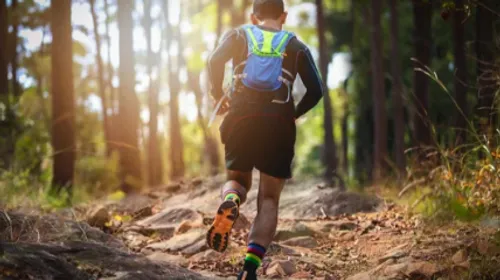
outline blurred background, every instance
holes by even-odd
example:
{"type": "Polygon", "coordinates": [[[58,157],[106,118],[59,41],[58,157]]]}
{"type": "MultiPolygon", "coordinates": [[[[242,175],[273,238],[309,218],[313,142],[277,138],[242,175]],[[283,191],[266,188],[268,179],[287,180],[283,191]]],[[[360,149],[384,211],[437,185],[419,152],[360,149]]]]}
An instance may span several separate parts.
{"type": "MultiPolygon", "coordinates": [[[[118,192],[131,193],[179,179],[215,175],[224,171],[223,147],[220,143],[218,129],[221,117],[210,128],[207,123],[213,108],[205,66],[208,56],[224,33],[248,21],[252,0],[38,0],[0,0],[0,185],[3,202],[14,205],[49,198],[51,204],[65,204],[72,198],[78,201],[118,192]]],[[[500,3],[496,0],[387,0],[322,0],[310,1],[290,0],[286,2],[289,15],[285,28],[296,33],[311,49],[329,92],[318,106],[298,121],[298,138],[294,163],[295,180],[306,178],[323,178],[328,185],[356,189],[371,185],[395,184],[400,187],[439,167],[446,171],[444,178],[461,191],[468,191],[468,183],[477,185],[477,175],[483,170],[481,184],[498,185],[498,119],[500,3]]],[[[299,78],[294,89],[295,102],[299,101],[305,90],[299,78]]]]}

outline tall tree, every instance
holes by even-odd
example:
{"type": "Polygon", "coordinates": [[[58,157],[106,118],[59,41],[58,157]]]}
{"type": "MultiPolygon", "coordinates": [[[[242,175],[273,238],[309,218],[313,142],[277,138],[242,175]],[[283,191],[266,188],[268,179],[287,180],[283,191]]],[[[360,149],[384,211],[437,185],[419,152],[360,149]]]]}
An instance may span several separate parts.
{"type": "Polygon", "coordinates": [[[455,99],[458,106],[459,107],[457,111],[455,124],[457,129],[456,142],[457,146],[464,143],[466,136],[466,126],[467,122],[466,117],[468,113],[467,104],[467,76],[466,59],[465,46],[464,29],[465,13],[464,0],[455,0],[455,6],[453,14],[453,30],[454,52],[455,77],[454,81],[455,95],[455,99]]]}
{"type": "MultiPolygon", "coordinates": [[[[432,1],[420,0],[413,0],[413,18],[415,30],[414,35],[414,48],[416,61],[415,64],[415,68],[423,68],[423,66],[429,66],[431,59],[431,31],[432,9],[432,1]]],[[[417,145],[430,145],[432,141],[431,138],[431,131],[428,123],[429,93],[429,78],[423,73],[419,71],[414,71],[413,84],[413,90],[416,99],[415,102],[416,115],[414,118],[414,138],[417,145]]]]}
{"type": "Polygon", "coordinates": [[[117,114],[116,105],[118,98],[116,93],[117,91],[113,86],[112,82],[114,75],[114,70],[113,66],[111,62],[111,54],[112,48],[111,43],[110,26],[111,16],[109,10],[109,0],[104,0],[104,4],[105,24],[105,33],[106,33],[105,37],[107,46],[107,55],[108,59],[107,70],[107,85],[110,98],[111,101],[110,104],[113,114],[117,114]]]}
{"type": "MultiPolygon", "coordinates": [[[[8,50],[8,43],[1,43],[0,46],[0,94],[1,102],[7,102],[8,98],[8,50]]],[[[6,0],[0,0],[0,42],[8,42],[8,34],[7,7],[6,0]]]]}
{"type": "Polygon", "coordinates": [[[381,22],[380,21],[382,9],[382,0],[372,0],[371,3],[371,27],[371,62],[372,84],[374,111],[374,124],[375,128],[374,135],[374,160],[373,179],[376,182],[384,177],[386,169],[387,151],[387,120],[385,104],[384,70],[383,63],[382,34],[381,22]]]}
{"type": "Polygon", "coordinates": [[[495,101],[496,81],[494,77],[494,72],[495,66],[493,62],[495,60],[494,51],[494,15],[491,9],[495,7],[495,0],[482,0],[478,1],[476,19],[476,45],[477,67],[477,77],[478,97],[477,112],[479,116],[479,125],[480,133],[490,138],[497,126],[497,119],[495,101]]]}
{"type": "Polygon", "coordinates": [[[152,20],[151,16],[152,2],[151,0],[144,0],[144,27],[146,36],[147,58],[147,70],[149,82],[148,96],[150,117],[149,118],[148,159],[148,184],[151,186],[156,186],[162,182],[160,166],[161,157],[159,151],[157,130],[158,132],[158,116],[159,106],[157,81],[153,80],[153,66],[155,58],[152,49],[152,20]]]}
{"type": "Polygon", "coordinates": [[[333,115],[330,97],[326,81],[328,74],[328,66],[330,59],[328,58],[325,34],[325,23],[323,11],[323,0],[316,0],[317,31],[319,42],[319,66],[322,77],[323,85],[325,93],[323,98],[324,110],[324,119],[323,123],[324,131],[324,151],[323,158],[326,169],[324,174],[326,182],[332,183],[333,179],[336,174],[337,164],[336,148],[334,140],[333,127],[333,115]]]}
{"type": "Polygon", "coordinates": [[[105,141],[106,153],[109,157],[111,155],[111,151],[109,147],[111,140],[110,140],[108,111],[109,108],[108,103],[108,99],[106,95],[106,87],[104,75],[105,75],[104,67],[101,52],[101,37],[98,30],[99,25],[98,22],[98,18],[95,6],[95,0],[89,0],[90,8],[93,22],[96,51],[97,72],[98,88],[99,95],[101,99],[101,103],[103,119],[103,129],[105,141]]]}
{"type": "Polygon", "coordinates": [[[233,4],[231,8],[231,26],[234,28],[239,26],[245,23],[245,15],[246,9],[249,5],[250,4],[250,0],[243,0],[239,1],[241,5],[235,5],[233,4]]]}
{"type": "Polygon", "coordinates": [[[167,69],[168,73],[170,99],[169,103],[170,135],[170,154],[171,168],[170,175],[172,179],[175,179],[184,176],[184,172],[183,145],[180,127],[179,110],[179,104],[178,97],[181,85],[179,79],[179,66],[182,60],[180,53],[177,57],[176,66],[174,70],[173,57],[170,52],[173,40],[176,39],[178,46],[178,50],[182,51],[182,41],[180,29],[181,27],[180,23],[182,16],[182,6],[179,13],[179,19],[175,34],[173,28],[169,16],[170,0],[164,0],[164,11],[166,26],[165,31],[167,34],[165,37],[167,41],[168,59],[167,69]]]}
{"type": "Polygon", "coordinates": [[[20,85],[18,81],[18,67],[19,69],[18,55],[17,46],[18,48],[19,26],[20,28],[19,19],[19,13],[18,0],[12,0],[11,6],[12,16],[12,36],[11,34],[12,42],[11,50],[12,52],[11,57],[12,89],[14,97],[19,97],[21,94],[21,90],[20,85]]]}
{"type": "Polygon", "coordinates": [[[71,185],[73,181],[75,161],[75,104],[73,78],[73,66],[71,12],[71,0],[53,0],[51,3],[51,16],[52,48],[51,60],[52,66],[51,82],[52,88],[52,143],[54,156],[53,161],[53,189],[54,193],[59,193],[64,187],[70,193],[72,189],[71,185]]]}
{"type": "Polygon", "coordinates": [[[399,31],[399,23],[398,0],[389,0],[391,19],[390,27],[391,47],[392,56],[391,57],[392,79],[392,94],[394,121],[394,152],[396,165],[401,179],[406,174],[406,163],[404,151],[405,150],[404,135],[405,127],[404,116],[403,93],[403,82],[401,65],[399,31]]]}
{"type": "Polygon", "coordinates": [[[142,179],[141,170],[140,152],[138,142],[139,118],[139,102],[135,92],[135,62],[133,46],[133,30],[134,24],[132,14],[134,6],[134,0],[119,0],[118,5],[119,47],[120,65],[119,78],[120,82],[119,93],[119,113],[120,139],[121,143],[120,148],[120,160],[122,188],[126,193],[135,192],[140,185],[142,179]]]}

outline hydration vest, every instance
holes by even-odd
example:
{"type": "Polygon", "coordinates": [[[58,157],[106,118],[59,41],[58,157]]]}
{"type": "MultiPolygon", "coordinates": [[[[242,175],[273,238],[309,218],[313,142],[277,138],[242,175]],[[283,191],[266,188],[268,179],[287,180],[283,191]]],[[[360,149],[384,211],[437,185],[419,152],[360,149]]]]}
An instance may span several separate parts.
{"type": "Polygon", "coordinates": [[[283,68],[283,61],[285,54],[285,50],[289,42],[296,35],[287,31],[269,31],[261,29],[254,25],[245,25],[241,28],[245,31],[248,51],[247,59],[234,68],[233,85],[235,80],[240,80],[244,86],[259,92],[273,92],[279,89],[283,85],[288,86],[288,96],[285,101],[273,100],[274,103],[284,104],[289,102],[291,98],[291,87],[293,83],[294,77],[290,72],[283,68]],[[240,75],[235,73],[242,67],[244,67],[240,75]]]}

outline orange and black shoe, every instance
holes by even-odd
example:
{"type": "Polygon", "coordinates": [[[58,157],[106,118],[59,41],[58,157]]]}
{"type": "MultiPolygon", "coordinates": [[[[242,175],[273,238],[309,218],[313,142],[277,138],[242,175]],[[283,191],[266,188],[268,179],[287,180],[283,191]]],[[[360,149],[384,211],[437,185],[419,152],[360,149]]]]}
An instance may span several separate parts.
{"type": "Polygon", "coordinates": [[[211,227],[207,233],[207,242],[208,246],[214,250],[219,252],[223,252],[227,249],[229,241],[229,236],[235,222],[239,215],[239,206],[235,201],[231,200],[225,200],[220,206],[218,210],[213,223],[211,227]]]}

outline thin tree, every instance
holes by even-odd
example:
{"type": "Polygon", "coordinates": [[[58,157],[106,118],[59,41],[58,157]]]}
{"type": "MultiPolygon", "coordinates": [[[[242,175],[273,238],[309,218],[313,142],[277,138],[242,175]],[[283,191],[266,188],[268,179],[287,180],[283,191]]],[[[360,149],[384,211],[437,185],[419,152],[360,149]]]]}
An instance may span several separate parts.
{"type": "Polygon", "coordinates": [[[497,118],[495,102],[496,81],[494,77],[495,69],[493,62],[495,60],[494,51],[494,15],[491,10],[495,5],[496,0],[482,0],[478,2],[476,18],[476,45],[477,67],[477,78],[478,96],[477,113],[479,117],[479,127],[480,133],[490,139],[494,132],[494,130],[497,126],[497,118]]]}
{"type": "Polygon", "coordinates": [[[403,95],[403,82],[401,65],[399,31],[399,23],[398,0],[389,0],[391,19],[390,27],[391,49],[392,54],[391,58],[392,80],[392,93],[394,125],[394,135],[395,139],[394,152],[396,165],[399,173],[399,177],[403,178],[406,173],[406,167],[404,135],[405,129],[403,95]]]}
{"type": "MultiPolygon", "coordinates": [[[[432,1],[420,0],[413,0],[413,18],[415,31],[414,34],[414,49],[416,61],[414,67],[417,68],[422,68],[425,66],[429,66],[431,61],[431,39],[432,1]]],[[[413,90],[416,99],[415,102],[416,115],[414,118],[414,138],[417,145],[424,146],[432,145],[430,126],[428,124],[428,114],[429,102],[428,98],[429,92],[429,78],[423,73],[419,71],[414,71],[413,84],[413,90]]]]}
{"type": "Polygon", "coordinates": [[[113,114],[117,114],[118,112],[115,107],[118,99],[116,90],[113,86],[112,82],[114,75],[114,71],[113,66],[111,62],[111,49],[112,51],[111,43],[110,26],[110,22],[111,16],[109,10],[109,0],[104,0],[105,24],[105,31],[106,35],[105,36],[107,47],[107,55],[108,59],[107,68],[107,85],[110,98],[111,102],[110,103],[113,114]]]}
{"type": "Polygon", "coordinates": [[[148,184],[151,186],[155,186],[161,183],[161,172],[159,164],[158,164],[161,159],[158,146],[158,137],[157,133],[158,129],[158,113],[159,109],[158,90],[156,85],[158,82],[153,79],[153,66],[155,57],[152,48],[152,20],[151,16],[152,0],[144,0],[144,28],[146,36],[147,60],[147,70],[149,82],[148,95],[149,110],[150,116],[149,120],[148,157],[148,184]]]}
{"type": "Polygon", "coordinates": [[[119,0],[118,5],[119,47],[120,65],[119,78],[120,82],[119,93],[119,105],[120,149],[121,185],[124,192],[128,193],[136,191],[142,181],[140,154],[138,142],[139,118],[139,103],[135,91],[135,71],[134,66],[135,62],[133,46],[133,29],[134,25],[133,20],[132,13],[134,6],[134,0],[119,0]]]}
{"type": "Polygon", "coordinates": [[[99,25],[95,5],[95,0],[89,0],[91,14],[93,22],[96,51],[97,72],[98,88],[99,95],[101,99],[101,103],[103,119],[103,128],[105,143],[106,155],[109,156],[111,155],[111,150],[109,147],[111,140],[110,141],[108,114],[108,99],[106,95],[106,87],[104,75],[105,75],[104,67],[101,52],[101,37],[98,30],[99,25]]]}
{"type": "Polygon", "coordinates": [[[182,137],[180,129],[179,108],[179,104],[178,97],[180,89],[179,72],[179,67],[182,58],[180,54],[177,56],[176,67],[173,67],[173,57],[170,51],[174,38],[174,36],[177,42],[179,51],[182,51],[182,44],[180,28],[180,21],[183,12],[179,12],[179,22],[176,29],[175,36],[173,30],[170,20],[169,13],[170,1],[168,0],[163,1],[164,7],[164,13],[166,25],[165,32],[167,33],[165,37],[167,41],[166,45],[168,52],[168,62],[167,66],[170,98],[169,104],[170,136],[170,158],[171,164],[170,176],[173,180],[184,176],[184,170],[183,147],[182,137]]]}
{"type": "Polygon", "coordinates": [[[8,43],[7,45],[8,39],[8,34],[7,7],[6,0],[0,0],[0,41],[5,43],[0,43],[0,98],[1,98],[0,102],[7,102],[8,100],[8,50],[8,43]]]}
{"type": "Polygon", "coordinates": [[[372,13],[371,18],[371,60],[372,86],[374,110],[374,124],[375,128],[374,133],[374,159],[373,178],[375,182],[379,181],[385,176],[387,155],[387,120],[385,104],[384,70],[383,63],[382,34],[381,24],[382,0],[371,0],[371,9],[372,13]]]}
{"type": "Polygon", "coordinates": [[[324,120],[323,124],[324,130],[324,151],[323,158],[325,169],[324,179],[329,183],[333,183],[333,179],[336,173],[337,164],[336,149],[333,131],[333,112],[329,93],[326,81],[328,74],[328,66],[330,59],[328,58],[325,34],[326,33],[323,9],[323,0],[316,0],[317,31],[319,39],[319,66],[322,77],[323,85],[325,94],[323,98],[324,110],[324,120]]]}
{"type": "Polygon", "coordinates": [[[467,102],[467,74],[466,61],[465,46],[464,29],[465,13],[464,0],[455,0],[455,8],[453,14],[453,28],[454,50],[455,80],[454,78],[455,98],[456,102],[459,108],[458,108],[455,119],[456,119],[455,124],[457,129],[456,140],[456,145],[460,145],[463,144],[466,138],[466,129],[467,122],[466,117],[468,113],[467,102]]]}
{"type": "Polygon", "coordinates": [[[11,49],[12,53],[11,58],[12,88],[13,96],[17,98],[21,95],[21,90],[20,85],[18,81],[18,67],[19,69],[18,55],[17,46],[18,48],[19,26],[20,28],[19,19],[18,0],[12,0],[11,4],[12,18],[12,45],[11,49]]]}
{"type": "Polygon", "coordinates": [[[52,0],[51,6],[52,55],[51,53],[52,72],[51,74],[52,96],[52,144],[54,156],[53,161],[53,179],[52,184],[54,193],[60,193],[64,188],[71,194],[74,175],[75,157],[75,104],[73,78],[72,27],[71,24],[71,0],[52,0]]]}

